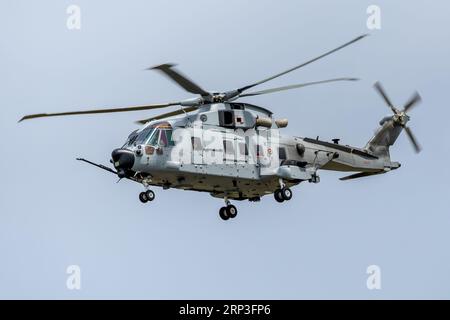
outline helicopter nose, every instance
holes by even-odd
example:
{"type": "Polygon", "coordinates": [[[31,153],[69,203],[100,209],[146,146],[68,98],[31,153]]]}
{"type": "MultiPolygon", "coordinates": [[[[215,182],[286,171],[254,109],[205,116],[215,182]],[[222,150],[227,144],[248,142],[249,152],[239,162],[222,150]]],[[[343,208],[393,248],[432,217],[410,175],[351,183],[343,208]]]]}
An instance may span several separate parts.
{"type": "Polygon", "coordinates": [[[127,149],[114,149],[111,155],[114,167],[119,171],[117,172],[126,172],[124,171],[129,170],[133,167],[135,160],[135,158],[133,152],[127,149]]]}

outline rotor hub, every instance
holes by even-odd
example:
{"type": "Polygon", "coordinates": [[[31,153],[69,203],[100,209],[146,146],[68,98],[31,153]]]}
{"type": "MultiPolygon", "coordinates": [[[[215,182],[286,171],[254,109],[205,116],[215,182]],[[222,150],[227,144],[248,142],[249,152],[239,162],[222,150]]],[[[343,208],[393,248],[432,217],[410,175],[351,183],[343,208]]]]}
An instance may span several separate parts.
{"type": "Polygon", "coordinates": [[[393,119],[395,123],[401,126],[405,126],[410,119],[410,117],[403,111],[401,112],[399,112],[393,116],[393,119]]]}

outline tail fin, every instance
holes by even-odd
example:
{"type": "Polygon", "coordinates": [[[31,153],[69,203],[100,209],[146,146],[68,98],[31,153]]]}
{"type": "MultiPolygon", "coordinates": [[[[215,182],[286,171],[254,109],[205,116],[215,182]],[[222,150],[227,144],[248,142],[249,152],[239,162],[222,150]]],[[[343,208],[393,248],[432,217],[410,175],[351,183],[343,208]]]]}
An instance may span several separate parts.
{"type": "Polygon", "coordinates": [[[377,129],[374,135],[368,142],[365,147],[365,149],[371,152],[380,157],[390,157],[389,151],[389,147],[393,145],[397,139],[403,129],[403,127],[395,122],[391,117],[386,117],[380,121],[381,127],[377,129]]]}

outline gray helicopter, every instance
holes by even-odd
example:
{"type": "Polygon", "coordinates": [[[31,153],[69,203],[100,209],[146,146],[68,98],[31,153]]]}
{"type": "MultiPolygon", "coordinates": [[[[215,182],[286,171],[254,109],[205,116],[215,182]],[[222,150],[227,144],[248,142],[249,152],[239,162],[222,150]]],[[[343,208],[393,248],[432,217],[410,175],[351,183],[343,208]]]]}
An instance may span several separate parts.
{"type": "Polygon", "coordinates": [[[238,210],[230,201],[235,200],[259,201],[265,195],[273,194],[276,201],[280,203],[292,199],[292,187],[302,182],[319,183],[318,169],[349,172],[357,172],[340,179],[347,180],[385,173],[400,168],[400,163],[391,161],[389,151],[403,129],[418,153],[421,149],[407,124],[410,118],[407,114],[421,99],[417,91],[402,109],[394,107],[380,83],[374,85],[394,114],[382,119],[376,132],[364,147],[360,148],[340,144],[338,138],[329,142],[311,138],[281,135],[280,130],[288,125],[287,119],[274,119],[273,114],[270,110],[252,104],[236,101],[240,98],[261,95],[313,85],[341,81],[355,81],[355,78],[339,78],[299,84],[252,92],[248,90],[312,63],[360,40],[368,35],[362,35],[332,50],[283,72],[246,86],[226,92],[208,92],[177,70],[173,64],[165,64],[150,68],[159,71],[189,92],[199,97],[182,101],[140,106],[44,114],[27,115],[19,121],[43,117],[94,114],[149,110],[177,106],[181,109],[137,121],[143,127],[131,133],[122,147],[114,150],[111,156],[114,169],[81,158],[77,159],[117,175],[120,179],[125,178],[142,184],[145,190],[138,195],[142,203],[153,201],[156,194],[149,188],[153,186],[205,192],[224,200],[225,204],[219,211],[219,215],[224,221],[236,217],[238,210]]]}

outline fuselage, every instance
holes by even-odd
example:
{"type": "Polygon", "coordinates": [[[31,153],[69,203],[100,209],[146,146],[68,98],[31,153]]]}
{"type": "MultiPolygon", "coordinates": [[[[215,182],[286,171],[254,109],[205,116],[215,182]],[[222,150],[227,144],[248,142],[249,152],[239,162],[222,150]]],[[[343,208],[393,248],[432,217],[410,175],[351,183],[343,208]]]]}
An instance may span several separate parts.
{"type": "Polygon", "coordinates": [[[196,113],[182,117],[161,121],[152,121],[139,130],[132,133],[121,150],[128,160],[126,169],[120,162],[120,155],[113,159],[117,170],[125,170],[124,174],[145,185],[153,185],[169,188],[209,192],[212,196],[255,200],[267,194],[271,194],[283,184],[291,187],[304,181],[319,182],[317,170],[354,171],[372,172],[394,168],[399,165],[386,158],[380,158],[363,149],[323,141],[315,139],[281,135],[278,125],[285,122],[272,121],[272,114],[266,109],[244,104],[213,104],[201,109],[196,113]],[[131,154],[134,158],[131,164],[131,154]]]}

